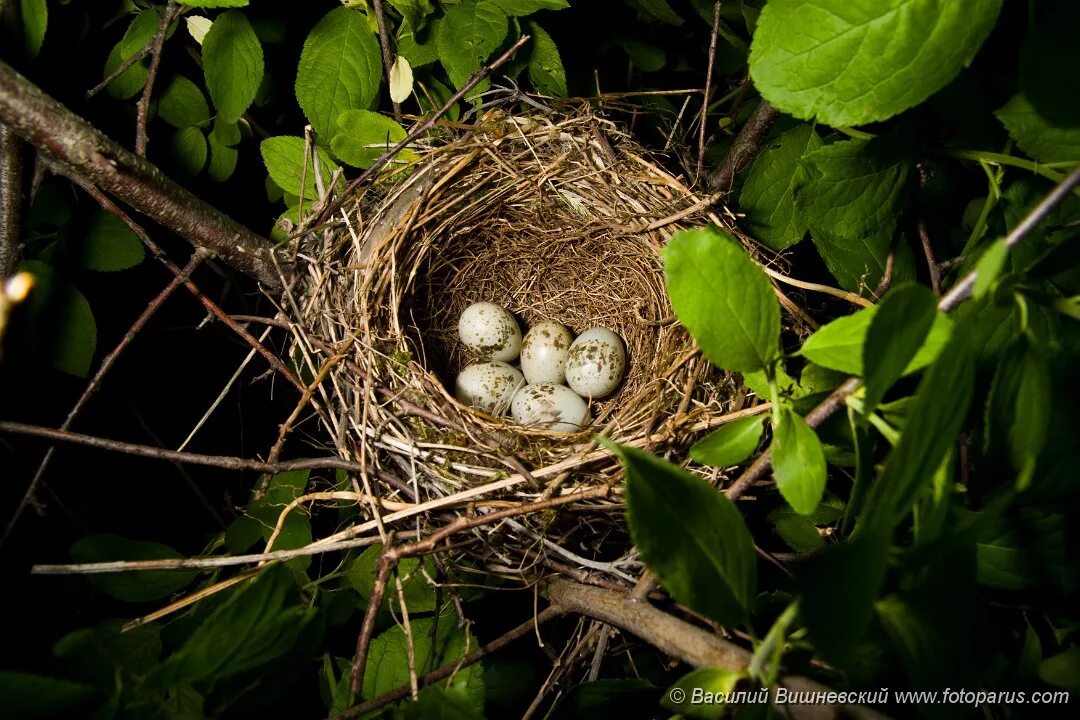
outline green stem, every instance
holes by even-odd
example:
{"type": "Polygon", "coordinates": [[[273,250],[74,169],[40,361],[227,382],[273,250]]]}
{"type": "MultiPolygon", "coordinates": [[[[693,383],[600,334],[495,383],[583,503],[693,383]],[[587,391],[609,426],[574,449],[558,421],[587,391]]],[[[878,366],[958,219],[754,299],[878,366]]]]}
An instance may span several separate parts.
{"type": "Polygon", "coordinates": [[[1024,169],[1058,183],[1064,178],[1064,174],[1055,168],[1069,168],[1072,163],[1042,163],[1006,154],[981,151],[959,150],[953,150],[946,153],[948,157],[992,164],[1010,166],[1024,169]]]}

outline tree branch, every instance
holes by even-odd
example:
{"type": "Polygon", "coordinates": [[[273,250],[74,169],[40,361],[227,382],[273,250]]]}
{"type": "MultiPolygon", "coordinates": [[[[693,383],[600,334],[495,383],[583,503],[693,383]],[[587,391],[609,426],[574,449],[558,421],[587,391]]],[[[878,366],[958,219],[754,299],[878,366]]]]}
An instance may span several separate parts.
{"type": "MultiPolygon", "coordinates": [[[[712,667],[744,672],[750,664],[752,653],[703,629],[668,614],[627,594],[574,582],[560,577],[541,583],[541,592],[556,608],[595,619],[633,634],[670,656],[698,668],[712,667]]],[[[797,719],[852,718],[875,719],[884,717],[872,709],[854,705],[792,705],[779,708],[783,716],[797,719]]],[[[829,688],[803,676],[788,676],[780,679],[780,685],[790,689],[828,692],[829,688]]]]}
{"type": "MultiPolygon", "coordinates": [[[[375,14],[380,44],[381,53],[388,89],[391,84],[391,75],[393,64],[391,53],[389,36],[386,27],[385,18],[381,0],[373,0],[373,9],[375,14]]],[[[395,120],[400,123],[402,118],[400,104],[392,99],[393,111],[395,120]]]]}
{"type": "Polygon", "coordinates": [[[0,281],[13,274],[19,260],[21,225],[20,219],[22,206],[22,140],[6,125],[0,123],[0,281]]]}
{"type": "Polygon", "coordinates": [[[147,130],[150,101],[160,65],[163,48],[169,26],[179,16],[181,7],[176,4],[175,0],[170,0],[162,16],[159,28],[153,39],[150,49],[151,60],[143,90],[137,105],[135,152],[140,157],[146,157],[148,141],[148,134],[147,130]]]}
{"type": "Polygon", "coordinates": [[[268,240],[252,232],[169,179],[160,169],[129,152],[65,108],[5,63],[0,62],[0,123],[6,123],[21,137],[64,166],[197,246],[208,249],[234,268],[256,279],[272,291],[281,291],[282,283],[271,257],[272,245],[268,240]]]}
{"type": "Polygon", "coordinates": [[[731,147],[719,167],[706,177],[706,188],[711,192],[729,193],[733,185],[735,176],[749,164],[758,153],[762,144],[779,115],[779,111],[763,99],[737,135],[731,147]]]}
{"type": "Polygon", "coordinates": [[[722,4],[721,0],[716,0],[714,7],[713,21],[708,54],[708,63],[703,94],[703,103],[699,125],[698,152],[696,168],[694,177],[695,181],[699,181],[703,171],[706,147],[706,129],[714,63],[717,42],[721,8],[722,4]]]}

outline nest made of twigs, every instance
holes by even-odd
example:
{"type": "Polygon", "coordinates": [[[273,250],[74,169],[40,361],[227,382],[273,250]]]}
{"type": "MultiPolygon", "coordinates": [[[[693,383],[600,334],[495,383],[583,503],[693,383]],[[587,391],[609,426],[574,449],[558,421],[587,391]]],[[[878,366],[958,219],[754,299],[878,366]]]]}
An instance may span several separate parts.
{"type": "MultiPolygon", "coordinates": [[[[593,441],[596,434],[657,452],[686,443],[730,410],[737,384],[708,365],[672,313],[665,290],[661,251],[673,232],[721,220],[710,212],[710,200],[697,195],[655,161],[617,125],[595,114],[587,103],[543,109],[531,102],[522,116],[490,108],[469,124],[443,122],[405,168],[398,167],[346,206],[347,227],[307,238],[297,257],[307,267],[287,314],[299,331],[293,357],[321,378],[320,417],[341,456],[370,466],[367,481],[382,488],[376,493],[412,503],[421,525],[440,525],[468,504],[469,512],[614,483],[619,478],[617,461],[593,441]],[[610,327],[624,339],[628,352],[628,374],[614,396],[592,404],[593,425],[572,434],[529,427],[461,405],[452,397],[455,374],[473,359],[456,338],[460,311],[477,300],[505,306],[525,329],[541,320],[557,320],[577,333],[594,326],[610,327]]],[[[508,522],[506,543],[464,542],[469,556],[500,572],[517,572],[554,554],[560,563],[605,570],[625,580],[636,574],[617,496],[611,496],[508,522]]]]}

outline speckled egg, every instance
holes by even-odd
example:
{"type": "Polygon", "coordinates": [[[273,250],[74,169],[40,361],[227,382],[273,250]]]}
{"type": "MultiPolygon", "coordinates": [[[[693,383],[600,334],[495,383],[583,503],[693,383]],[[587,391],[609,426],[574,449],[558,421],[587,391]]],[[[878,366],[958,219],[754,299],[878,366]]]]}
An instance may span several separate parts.
{"type": "Polygon", "coordinates": [[[545,321],[535,325],[525,334],[521,347],[521,368],[527,383],[534,384],[546,382],[560,384],[565,381],[565,365],[573,338],[569,330],[563,325],[557,322],[545,321]]]}
{"type": "Polygon", "coordinates": [[[565,369],[566,382],[576,393],[587,398],[602,398],[615,391],[622,379],[626,365],[626,353],[621,339],[613,332],[604,328],[592,328],[580,334],[574,341],[570,347],[565,369]]]}
{"type": "Polygon", "coordinates": [[[587,425],[591,420],[587,406],[581,397],[565,386],[553,383],[528,384],[514,396],[511,406],[511,415],[520,425],[537,426],[561,432],[573,432],[587,425]]]}
{"type": "Polygon", "coordinates": [[[495,415],[505,414],[516,392],[525,385],[524,377],[517,369],[503,362],[491,361],[466,366],[457,377],[455,385],[455,395],[459,402],[495,415]]]}
{"type": "Polygon", "coordinates": [[[514,317],[505,309],[492,303],[484,302],[477,302],[466,308],[459,319],[459,336],[463,344],[482,358],[492,360],[506,362],[516,359],[520,352],[522,337],[521,331],[514,317]]]}

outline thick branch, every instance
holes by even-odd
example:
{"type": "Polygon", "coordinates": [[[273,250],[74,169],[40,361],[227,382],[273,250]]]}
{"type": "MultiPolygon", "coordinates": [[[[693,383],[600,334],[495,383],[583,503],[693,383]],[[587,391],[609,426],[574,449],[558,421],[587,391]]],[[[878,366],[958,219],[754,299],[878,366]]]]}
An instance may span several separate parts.
{"type": "Polygon", "coordinates": [[[779,111],[766,101],[762,100],[736,137],[730,149],[718,168],[706,177],[706,186],[709,192],[730,192],[736,175],[748,165],[758,153],[762,144],[779,115],[779,111]]]}
{"type": "Polygon", "coordinates": [[[8,126],[0,123],[0,280],[11,275],[14,271],[19,259],[20,225],[20,218],[22,202],[22,142],[8,126]]]}
{"type": "MultiPolygon", "coordinates": [[[[556,608],[595,619],[633,634],[670,656],[699,668],[709,667],[745,671],[753,656],[748,650],[660,610],[645,602],[633,599],[628,594],[573,582],[560,577],[541,584],[541,592],[556,608]]],[[[883,718],[880,714],[868,708],[852,705],[792,705],[778,708],[783,716],[793,718],[883,718]]],[[[808,678],[797,676],[785,676],[779,683],[788,689],[827,692],[828,688],[808,678]]]]}
{"type": "Polygon", "coordinates": [[[6,123],[22,138],[76,173],[195,245],[209,250],[236,269],[256,279],[275,292],[283,286],[271,258],[272,247],[269,241],[244,227],[172,181],[157,167],[127,151],[61,105],[5,63],[0,62],[0,122],[6,123]]]}

